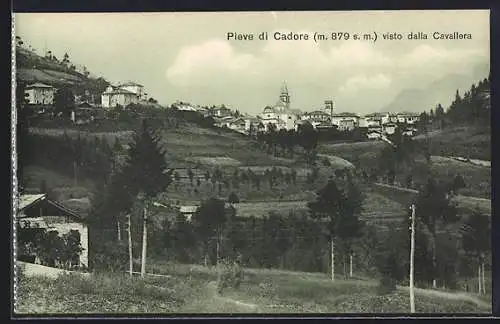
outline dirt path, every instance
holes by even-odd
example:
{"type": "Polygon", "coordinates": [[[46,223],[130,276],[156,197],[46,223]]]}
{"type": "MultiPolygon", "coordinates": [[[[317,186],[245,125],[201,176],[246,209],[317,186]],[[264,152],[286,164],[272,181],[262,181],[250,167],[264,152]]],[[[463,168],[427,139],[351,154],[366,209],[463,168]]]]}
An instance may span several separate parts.
{"type": "MultiPolygon", "coordinates": [[[[458,200],[463,199],[480,202],[485,202],[490,203],[492,199],[477,197],[473,196],[457,195],[454,198],[458,200]]],[[[376,185],[389,188],[398,190],[410,193],[418,194],[418,191],[413,189],[406,188],[398,186],[395,186],[377,182],[376,185]]]]}
{"type": "MultiPolygon", "coordinates": [[[[430,296],[442,298],[450,300],[456,300],[469,301],[474,303],[480,308],[491,311],[492,305],[478,298],[468,294],[462,293],[454,293],[436,290],[417,288],[415,288],[415,293],[417,294],[430,296]]],[[[401,286],[397,288],[405,291],[409,291],[409,287],[401,287],[401,286]]]]}
{"type": "Polygon", "coordinates": [[[217,284],[214,280],[207,285],[207,297],[212,300],[212,308],[209,312],[217,312],[221,311],[226,312],[228,311],[240,313],[260,313],[261,311],[259,305],[251,303],[244,302],[239,300],[232,294],[224,295],[226,294],[219,295],[217,292],[217,284]]]}

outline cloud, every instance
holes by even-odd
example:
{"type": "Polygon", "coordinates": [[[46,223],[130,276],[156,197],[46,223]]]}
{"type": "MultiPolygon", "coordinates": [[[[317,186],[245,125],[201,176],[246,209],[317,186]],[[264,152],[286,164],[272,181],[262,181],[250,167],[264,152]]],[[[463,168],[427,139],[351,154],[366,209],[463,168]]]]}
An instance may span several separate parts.
{"type": "Polygon", "coordinates": [[[273,91],[278,88],[282,81],[286,80],[292,92],[293,104],[301,109],[320,104],[327,98],[336,98],[339,109],[376,110],[387,104],[400,90],[424,87],[435,80],[458,70],[464,71],[476,63],[490,60],[484,50],[472,48],[444,48],[442,44],[405,43],[406,49],[402,46],[395,51],[385,45],[361,41],[329,42],[317,43],[312,40],[294,41],[274,40],[270,31],[268,42],[254,41],[250,51],[246,45],[238,46],[231,42],[214,39],[183,47],[167,69],[166,77],[175,90],[199,98],[192,93],[203,92],[208,88],[211,96],[216,94],[221,98],[231,98],[234,105],[250,108],[246,110],[255,112],[275,100],[273,91]],[[252,98],[247,98],[247,93],[251,93],[252,98]]]}
{"type": "Polygon", "coordinates": [[[357,76],[349,78],[344,85],[339,88],[339,91],[344,94],[354,94],[361,91],[366,90],[382,89],[387,88],[391,85],[391,79],[387,76],[383,74],[379,74],[371,77],[363,76],[357,76]]]}
{"type": "MultiPolygon", "coordinates": [[[[290,41],[272,39],[274,31],[269,33],[270,39],[254,54],[236,51],[230,42],[223,40],[211,40],[199,44],[187,46],[180,50],[177,57],[167,70],[167,77],[173,85],[185,86],[198,84],[202,79],[210,73],[221,74],[230,74],[239,73],[240,77],[252,77],[260,80],[264,77],[273,79],[273,75],[279,75],[278,80],[284,76],[299,77],[306,80],[311,80],[323,75],[342,70],[362,69],[366,67],[380,67],[389,65],[391,60],[375,50],[374,46],[368,43],[346,42],[336,46],[330,44],[327,48],[311,39],[290,41]]],[[[312,35],[309,31],[295,31],[299,33],[312,35]]],[[[283,30],[279,32],[286,33],[291,30],[283,30]]]]}
{"type": "Polygon", "coordinates": [[[242,71],[251,71],[251,67],[255,58],[250,54],[242,54],[236,53],[232,46],[228,42],[220,40],[210,40],[197,45],[188,46],[181,49],[174,62],[167,70],[167,78],[173,83],[179,85],[187,85],[191,82],[196,82],[200,77],[215,76],[222,73],[236,73],[242,71]]]}
{"type": "Polygon", "coordinates": [[[381,53],[376,51],[374,43],[364,42],[358,42],[352,41],[343,43],[338,47],[332,47],[329,52],[329,60],[332,64],[336,64],[345,67],[355,66],[359,67],[376,66],[380,67],[389,65],[392,61],[381,53]]]}
{"type": "Polygon", "coordinates": [[[399,64],[402,67],[410,67],[417,68],[425,66],[450,65],[459,64],[465,60],[469,61],[477,61],[485,58],[484,51],[472,48],[464,48],[448,49],[441,47],[437,47],[426,44],[421,44],[409,52],[400,59],[399,64]]]}

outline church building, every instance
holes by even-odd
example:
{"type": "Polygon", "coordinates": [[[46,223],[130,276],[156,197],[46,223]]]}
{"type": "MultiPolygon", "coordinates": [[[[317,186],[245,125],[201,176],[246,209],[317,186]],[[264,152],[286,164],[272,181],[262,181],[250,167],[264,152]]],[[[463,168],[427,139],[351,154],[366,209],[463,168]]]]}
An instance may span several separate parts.
{"type": "Polygon", "coordinates": [[[269,125],[272,124],[276,126],[276,130],[284,129],[289,130],[295,129],[296,121],[300,120],[300,116],[301,114],[300,110],[292,109],[290,107],[290,95],[285,81],[282,86],[278,102],[273,106],[266,106],[263,111],[258,117],[261,121],[264,126],[266,132],[269,128],[269,125]]]}

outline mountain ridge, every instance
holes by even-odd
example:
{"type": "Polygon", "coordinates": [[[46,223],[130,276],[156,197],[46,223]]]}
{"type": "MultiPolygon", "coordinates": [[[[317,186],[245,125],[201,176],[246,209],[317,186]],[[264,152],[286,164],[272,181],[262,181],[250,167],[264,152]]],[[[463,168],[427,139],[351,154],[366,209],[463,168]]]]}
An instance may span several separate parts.
{"type": "Polygon", "coordinates": [[[477,64],[471,74],[461,73],[452,73],[436,80],[427,86],[420,88],[409,88],[401,90],[396,96],[391,103],[380,109],[379,112],[393,112],[406,111],[416,113],[427,111],[435,108],[437,104],[441,104],[446,109],[451,103],[455,96],[457,88],[462,95],[464,91],[469,90],[472,84],[476,84],[482,79],[487,77],[489,72],[489,64],[477,64]]]}

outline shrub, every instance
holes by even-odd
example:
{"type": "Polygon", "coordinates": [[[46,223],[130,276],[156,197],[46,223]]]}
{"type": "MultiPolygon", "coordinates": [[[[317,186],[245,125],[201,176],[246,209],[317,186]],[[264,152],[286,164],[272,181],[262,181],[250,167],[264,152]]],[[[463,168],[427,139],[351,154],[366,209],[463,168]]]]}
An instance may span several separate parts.
{"type": "Polygon", "coordinates": [[[90,268],[98,272],[120,272],[125,271],[128,267],[129,258],[128,254],[127,245],[124,243],[118,242],[108,242],[98,246],[92,259],[91,260],[90,268]]]}
{"type": "Polygon", "coordinates": [[[383,295],[388,294],[396,290],[396,281],[388,276],[389,275],[383,275],[380,279],[379,284],[377,288],[377,294],[379,295],[383,295]]]}

